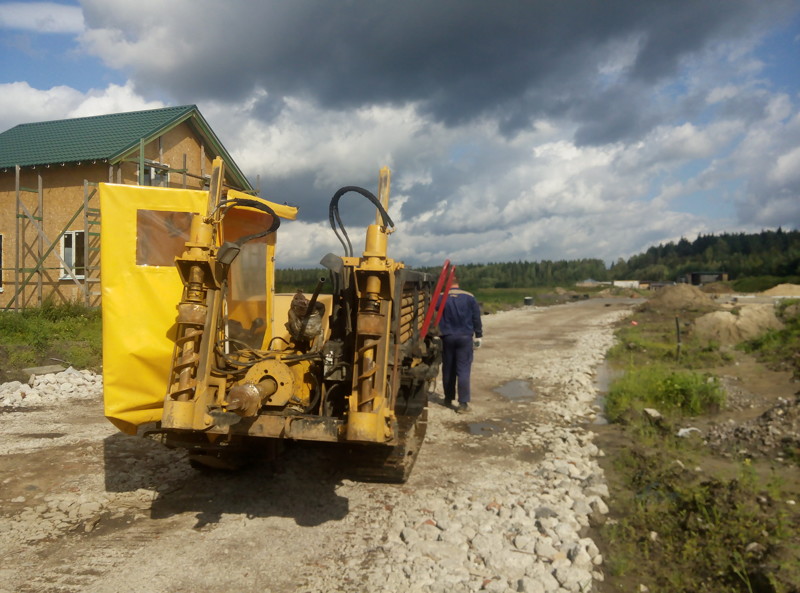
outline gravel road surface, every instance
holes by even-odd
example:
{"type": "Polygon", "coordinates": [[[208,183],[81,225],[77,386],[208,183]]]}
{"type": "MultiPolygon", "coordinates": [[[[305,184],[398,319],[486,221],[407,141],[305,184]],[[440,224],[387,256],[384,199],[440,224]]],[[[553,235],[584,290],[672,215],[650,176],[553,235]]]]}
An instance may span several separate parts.
{"type": "Polygon", "coordinates": [[[597,411],[594,373],[612,342],[611,324],[629,314],[635,300],[593,299],[548,308],[528,307],[484,317],[485,339],[474,360],[472,413],[462,416],[443,406],[440,386],[430,400],[428,436],[410,480],[404,485],[362,483],[345,478],[339,448],[295,443],[287,448],[278,467],[262,464],[234,474],[197,472],[189,467],[184,455],[150,440],[122,435],[102,416],[102,381],[91,373],[74,371],[36,377],[33,385],[0,384],[0,555],[0,593],[80,593],[379,592],[458,592],[475,591],[568,592],[590,591],[603,576],[603,559],[586,528],[605,514],[608,492],[589,428],[597,411]]]}

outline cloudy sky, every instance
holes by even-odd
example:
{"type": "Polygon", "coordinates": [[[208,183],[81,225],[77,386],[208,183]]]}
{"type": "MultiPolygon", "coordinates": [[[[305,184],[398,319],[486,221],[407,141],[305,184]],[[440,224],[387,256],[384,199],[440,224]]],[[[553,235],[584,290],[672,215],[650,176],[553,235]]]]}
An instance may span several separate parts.
{"type": "MultiPolygon", "coordinates": [[[[342,252],[327,222],[329,198],[343,185],[359,185],[375,191],[380,166],[393,169],[391,215],[398,229],[390,240],[390,255],[413,265],[439,265],[446,257],[460,263],[601,258],[608,263],[641,252],[651,245],[711,233],[800,228],[800,0],[237,0],[93,0],[50,2],[0,2],[0,131],[22,123],[195,103],[242,169],[269,199],[299,205],[302,222],[282,225],[279,252],[282,266],[315,265],[326,251],[342,252]]],[[[341,200],[342,219],[355,239],[372,217],[364,199],[350,193],[341,200]]]]}

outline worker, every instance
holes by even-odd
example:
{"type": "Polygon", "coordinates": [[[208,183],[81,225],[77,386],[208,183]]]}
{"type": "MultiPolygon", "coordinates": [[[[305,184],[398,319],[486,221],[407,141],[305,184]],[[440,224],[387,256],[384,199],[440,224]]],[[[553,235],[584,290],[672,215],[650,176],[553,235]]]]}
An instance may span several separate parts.
{"type": "Polygon", "coordinates": [[[458,395],[458,405],[456,410],[459,414],[469,412],[470,392],[470,375],[474,348],[480,347],[482,336],[482,325],[479,306],[474,296],[470,293],[460,289],[458,281],[454,274],[453,279],[439,324],[439,329],[443,346],[442,372],[445,402],[448,407],[453,407],[456,394],[458,395]]]}

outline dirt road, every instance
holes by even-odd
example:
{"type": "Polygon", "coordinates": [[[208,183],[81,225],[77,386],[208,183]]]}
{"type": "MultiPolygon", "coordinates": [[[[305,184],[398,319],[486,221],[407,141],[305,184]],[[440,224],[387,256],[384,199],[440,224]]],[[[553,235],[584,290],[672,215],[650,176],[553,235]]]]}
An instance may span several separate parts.
{"type": "Polygon", "coordinates": [[[441,388],[431,399],[428,436],[409,483],[401,486],[354,482],[342,476],[336,451],[322,446],[291,446],[276,473],[266,464],[235,474],[199,473],[189,467],[183,455],[150,441],[122,435],[103,418],[100,398],[58,400],[31,407],[0,409],[0,555],[0,593],[206,592],[381,591],[581,591],[602,577],[602,558],[583,530],[592,514],[607,512],[602,499],[608,493],[594,457],[599,454],[584,426],[593,419],[594,389],[592,373],[611,342],[610,324],[626,314],[634,301],[593,299],[545,309],[530,307],[486,317],[484,346],[475,353],[472,414],[458,415],[441,405],[441,388]]]}

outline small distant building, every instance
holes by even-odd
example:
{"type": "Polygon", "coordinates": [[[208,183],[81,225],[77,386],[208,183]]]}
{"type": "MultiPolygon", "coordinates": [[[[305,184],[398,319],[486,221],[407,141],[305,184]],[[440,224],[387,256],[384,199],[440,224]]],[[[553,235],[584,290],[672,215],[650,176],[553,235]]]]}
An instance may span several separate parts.
{"type": "Polygon", "coordinates": [[[674,286],[676,282],[650,282],[648,288],[651,291],[659,290],[660,289],[669,286],[674,286]]]}
{"type": "Polygon", "coordinates": [[[640,282],[637,280],[613,280],[613,286],[616,287],[630,289],[636,289],[640,288],[640,282]]]}
{"type": "Polygon", "coordinates": [[[81,301],[91,306],[99,304],[99,238],[101,215],[96,195],[98,182],[203,190],[208,185],[214,157],[222,157],[225,162],[225,186],[250,193],[253,188],[194,104],[174,107],[18,125],[0,134],[0,307],[18,309],[42,304],[44,299],[52,299],[57,303],[81,301]]]}
{"type": "Polygon", "coordinates": [[[728,282],[728,273],[724,272],[710,271],[705,271],[703,272],[691,272],[685,275],[683,281],[685,283],[696,286],[700,286],[717,282],[728,282]]]}

